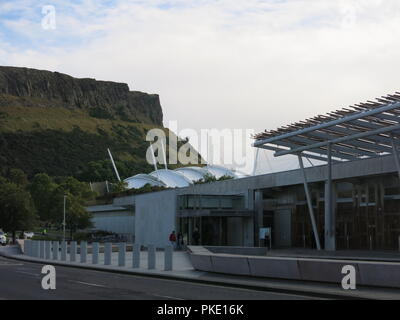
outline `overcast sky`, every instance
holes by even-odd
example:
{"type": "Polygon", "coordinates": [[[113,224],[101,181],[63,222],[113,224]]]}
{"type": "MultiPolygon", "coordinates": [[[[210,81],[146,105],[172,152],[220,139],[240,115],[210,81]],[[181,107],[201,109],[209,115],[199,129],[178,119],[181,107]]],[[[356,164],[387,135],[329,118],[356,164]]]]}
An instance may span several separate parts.
{"type": "Polygon", "coordinates": [[[249,128],[258,131],[274,128],[318,114],[400,90],[398,75],[400,64],[400,0],[220,0],[177,0],[173,1],[153,0],[78,0],[72,1],[0,0],[0,64],[38,68],[66,73],[76,77],[86,77],[128,83],[131,89],[160,94],[166,127],[170,120],[177,120],[180,128],[249,128]],[[56,9],[56,30],[44,30],[41,23],[43,5],[53,5],[56,9]]]}

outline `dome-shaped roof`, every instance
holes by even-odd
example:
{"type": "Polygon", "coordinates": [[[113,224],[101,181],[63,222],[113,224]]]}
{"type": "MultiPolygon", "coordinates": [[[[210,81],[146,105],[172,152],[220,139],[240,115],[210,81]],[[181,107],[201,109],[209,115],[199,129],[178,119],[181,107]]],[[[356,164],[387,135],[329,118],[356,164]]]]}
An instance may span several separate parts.
{"type": "Polygon", "coordinates": [[[160,169],[149,174],[156,178],[164,183],[167,187],[174,188],[186,187],[192,184],[191,180],[187,179],[185,176],[180,173],[176,171],[164,169],[160,169]]]}
{"type": "Polygon", "coordinates": [[[178,168],[174,170],[174,171],[178,172],[183,175],[193,183],[197,181],[202,180],[207,174],[211,174],[206,170],[205,170],[200,167],[181,167],[183,168],[178,168]]]}
{"type": "Polygon", "coordinates": [[[148,184],[152,186],[161,186],[165,187],[165,184],[161,181],[156,178],[156,177],[146,174],[139,174],[128,178],[124,180],[128,185],[128,189],[139,189],[143,187],[148,184]]]}
{"type": "Polygon", "coordinates": [[[203,169],[207,170],[207,171],[218,179],[219,179],[224,176],[228,176],[233,178],[237,178],[236,174],[230,170],[226,168],[220,166],[212,165],[208,165],[203,169]]]}

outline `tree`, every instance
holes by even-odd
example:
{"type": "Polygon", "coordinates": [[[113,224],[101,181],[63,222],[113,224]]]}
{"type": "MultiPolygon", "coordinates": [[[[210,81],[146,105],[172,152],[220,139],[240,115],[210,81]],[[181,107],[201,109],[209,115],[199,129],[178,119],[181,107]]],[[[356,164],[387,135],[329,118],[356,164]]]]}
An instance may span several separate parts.
{"type": "Polygon", "coordinates": [[[13,241],[15,242],[16,231],[24,231],[33,228],[38,218],[36,217],[34,203],[29,192],[28,192],[22,187],[4,179],[0,179],[0,225],[4,231],[12,233],[13,241]]]}
{"type": "Polygon", "coordinates": [[[128,190],[128,183],[124,181],[117,181],[119,182],[112,183],[111,186],[111,192],[113,193],[117,193],[122,192],[128,190]]]}
{"type": "Polygon", "coordinates": [[[51,212],[50,208],[51,204],[51,195],[57,187],[57,183],[54,183],[53,179],[44,173],[36,174],[33,179],[29,187],[30,192],[32,196],[36,208],[41,221],[51,221],[51,212]]]}
{"type": "Polygon", "coordinates": [[[10,169],[8,173],[7,177],[9,181],[18,185],[21,186],[25,187],[28,183],[28,179],[26,174],[25,173],[25,172],[20,169],[10,169]]]}
{"type": "Polygon", "coordinates": [[[50,221],[61,226],[63,222],[64,204],[64,195],[66,195],[66,228],[70,230],[71,238],[73,233],[79,229],[84,229],[92,226],[90,213],[85,210],[85,201],[89,199],[82,196],[91,196],[94,194],[89,190],[90,192],[84,187],[85,183],[83,184],[75,179],[67,179],[64,184],[57,186],[50,196],[49,211],[50,221]]]}

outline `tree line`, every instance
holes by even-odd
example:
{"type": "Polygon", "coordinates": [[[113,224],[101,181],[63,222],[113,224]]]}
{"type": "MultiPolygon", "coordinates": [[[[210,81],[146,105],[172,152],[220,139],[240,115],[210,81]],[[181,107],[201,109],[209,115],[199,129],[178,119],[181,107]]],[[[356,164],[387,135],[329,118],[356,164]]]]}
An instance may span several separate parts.
{"type": "Polygon", "coordinates": [[[66,229],[70,230],[71,234],[80,229],[84,229],[91,226],[91,215],[85,209],[85,202],[96,197],[96,193],[91,191],[88,183],[82,182],[72,177],[52,177],[44,173],[37,174],[29,181],[26,174],[21,169],[10,169],[0,177],[0,228],[5,232],[11,233],[15,241],[17,231],[27,231],[39,226],[54,226],[61,227],[63,220],[64,194],[66,197],[66,229]]]}

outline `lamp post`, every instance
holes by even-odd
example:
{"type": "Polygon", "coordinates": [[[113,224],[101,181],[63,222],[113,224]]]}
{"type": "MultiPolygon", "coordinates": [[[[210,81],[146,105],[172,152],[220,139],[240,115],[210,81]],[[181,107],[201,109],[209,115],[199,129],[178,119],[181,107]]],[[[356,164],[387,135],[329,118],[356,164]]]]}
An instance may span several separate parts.
{"type": "Polygon", "coordinates": [[[66,200],[67,196],[65,193],[64,198],[64,202],[63,219],[63,241],[67,240],[66,239],[66,200]]]}

